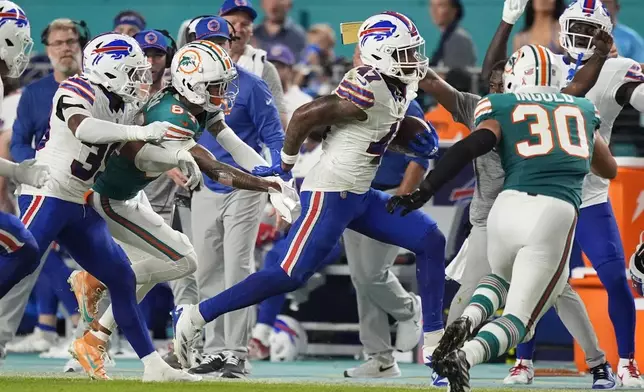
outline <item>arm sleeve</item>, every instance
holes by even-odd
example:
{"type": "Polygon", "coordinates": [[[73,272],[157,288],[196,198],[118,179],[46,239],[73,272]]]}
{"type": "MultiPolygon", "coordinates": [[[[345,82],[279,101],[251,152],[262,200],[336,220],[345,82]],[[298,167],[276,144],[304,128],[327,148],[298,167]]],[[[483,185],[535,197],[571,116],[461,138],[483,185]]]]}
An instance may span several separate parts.
{"type": "Polygon", "coordinates": [[[173,169],[179,165],[177,150],[173,150],[146,143],[139,151],[135,157],[134,161],[135,165],[139,170],[147,172],[164,172],[173,169]]]}
{"type": "Polygon", "coordinates": [[[35,151],[32,145],[35,133],[31,110],[36,109],[32,107],[31,90],[27,89],[21,94],[17,110],[17,115],[13,125],[10,146],[10,152],[12,157],[15,162],[21,162],[35,157],[35,151]]]}
{"type": "Polygon", "coordinates": [[[263,71],[262,79],[265,81],[274,99],[275,106],[276,106],[280,114],[286,114],[287,110],[285,101],[284,97],[284,93],[280,78],[277,70],[275,66],[270,62],[266,62],[263,71]]]}
{"type": "Polygon", "coordinates": [[[226,126],[226,128],[217,134],[216,140],[222,147],[230,153],[234,161],[247,171],[250,172],[257,166],[268,166],[268,163],[253,149],[241,140],[230,127],[226,126]]]}
{"type": "MultiPolygon", "coordinates": [[[[375,94],[369,81],[364,77],[359,74],[359,70],[362,70],[367,67],[358,67],[347,72],[338,86],[334,91],[337,96],[352,103],[360,109],[365,110],[372,108],[375,103],[375,94]]],[[[380,80],[380,76],[376,73],[369,70],[364,70],[366,75],[380,80]]]]}
{"type": "Polygon", "coordinates": [[[261,142],[265,144],[269,149],[279,151],[282,149],[284,142],[284,132],[276,106],[273,104],[266,103],[273,98],[265,82],[260,80],[253,86],[249,101],[248,107],[252,122],[259,132],[261,142]]]}
{"type": "Polygon", "coordinates": [[[493,106],[493,99],[490,99],[490,95],[479,100],[474,110],[474,128],[478,126],[484,120],[493,118],[495,114],[493,106]]]}

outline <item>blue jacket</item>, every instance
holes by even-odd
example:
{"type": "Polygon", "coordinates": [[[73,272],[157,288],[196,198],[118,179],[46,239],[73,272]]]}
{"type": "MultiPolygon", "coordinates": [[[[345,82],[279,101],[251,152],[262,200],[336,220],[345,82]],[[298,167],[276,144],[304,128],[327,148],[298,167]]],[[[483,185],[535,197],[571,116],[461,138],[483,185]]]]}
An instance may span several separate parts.
{"type": "Polygon", "coordinates": [[[14,161],[21,162],[27,159],[31,159],[35,157],[36,147],[48,130],[53,98],[58,88],[59,83],[55,81],[53,74],[47,76],[28,85],[23,89],[17,109],[17,116],[13,125],[13,129],[10,147],[10,151],[14,161]]]}

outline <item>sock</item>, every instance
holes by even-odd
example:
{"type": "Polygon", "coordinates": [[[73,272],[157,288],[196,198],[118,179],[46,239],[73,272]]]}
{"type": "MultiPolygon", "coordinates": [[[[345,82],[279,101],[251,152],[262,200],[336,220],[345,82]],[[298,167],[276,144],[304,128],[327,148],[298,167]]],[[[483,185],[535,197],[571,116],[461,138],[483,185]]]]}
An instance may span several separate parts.
{"type": "Polygon", "coordinates": [[[256,304],[272,296],[285,293],[293,290],[298,287],[295,282],[281,268],[277,267],[276,268],[264,269],[252,274],[242,281],[238,283],[214,297],[201,302],[199,305],[199,311],[205,322],[209,322],[226,313],[256,304]]]}
{"type": "Polygon", "coordinates": [[[536,342],[534,337],[527,342],[518,345],[516,351],[516,356],[518,359],[531,360],[533,359],[536,342]]]}
{"type": "Polygon", "coordinates": [[[426,236],[423,244],[416,252],[416,275],[419,293],[421,300],[423,320],[423,332],[431,332],[443,329],[444,325],[443,318],[443,299],[445,287],[445,238],[438,228],[434,227],[426,236]]]}
{"type": "Polygon", "coordinates": [[[427,332],[423,333],[423,348],[428,347],[426,348],[431,348],[432,351],[436,348],[444,333],[444,329],[439,330],[431,332],[427,332]]]}
{"type": "Polygon", "coordinates": [[[623,263],[608,262],[602,265],[597,271],[598,275],[608,294],[608,310],[609,316],[614,328],[618,350],[618,354],[620,358],[630,358],[634,356],[635,346],[635,329],[636,321],[634,299],[626,278],[623,263]]]}
{"type": "Polygon", "coordinates": [[[469,318],[472,323],[472,330],[479,326],[496,312],[505,302],[507,295],[507,291],[509,287],[509,283],[500,277],[494,274],[490,274],[482,278],[473,294],[469,304],[463,312],[463,316],[469,318]]]}
{"type": "Polygon", "coordinates": [[[286,294],[278,294],[267,299],[261,302],[258,313],[257,318],[257,324],[263,324],[268,325],[272,327],[283,306],[286,299],[286,294]]]}
{"type": "MultiPolygon", "coordinates": [[[[117,329],[117,324],[114,317],[112,305],[110,305],[103,314],[99,320],[99,324],[106,329],[113,333],[117,329]]],[[[153,288],[155,284],[143,284],[137,286],[136,293],[137,302],[141,302],[148,292],[153,288]]]]}
{"type": "Polygon", "coordinates": [[[55,295],[56,300],[61,302],[68,313],[71,314],[77,313],[78,306],[76,298],[73,292],[69,289],[69,285],[67,281],[72,271],[65,263],[62,258],[60,250],[56,250],[52,249],[49,253],[42,270],[41,275],[46,274],[49,278],[52,289],[55,295]]]}
{"type": "Polygon", "coordinates": [[[41,331],[49,333],[56,333],[57,331],[56,327],[44,324],[38,323],[37,326],[41,331]]]}
{"type": "Polygon", "coordinates": [[[272,325],[263,324],[258,322],[255,326],[252,331],[252,337],[258,340],[265,346],[269,346],[269,340],[271,333],[273,329],[272,325]]]}
{"type": "Polygon", "coordinates": [[[107,334],[101,331],[95,331],[93,330],[89,332],[99,339],[104,342],[106,342],[110,339],[110,335],[107,334]]]}
{"type": "Polygon", "coordinates": [[[467,343],[471,343],[466,351],[465,345],[463,350],[465,351],[471,366],[484,362],[486,362],[503,354],[509,349],[516,346],[518,342],[524,338],[526,333],[526,329],[522,322],[516,317],[512,315],[507,315],[496,319],[485,325],[473,340],[467,343]],[[476,341],[478,345],[474,344],[476,341]]]}

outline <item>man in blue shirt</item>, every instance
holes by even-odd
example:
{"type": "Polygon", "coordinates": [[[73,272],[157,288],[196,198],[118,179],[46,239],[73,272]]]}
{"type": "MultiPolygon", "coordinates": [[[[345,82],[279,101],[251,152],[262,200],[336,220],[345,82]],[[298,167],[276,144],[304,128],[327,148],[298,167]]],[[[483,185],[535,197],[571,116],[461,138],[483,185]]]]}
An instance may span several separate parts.
{"type": "MultiPolygon", "coordinates": [[[[11,155],[16,162],[34,158],[37,146],[48,139],[49,121],[53,98],[60,82],[75,74],[80,72],[81,58],[81,34],[77,25],[71,19],[56,19],[49,24],[44,42],[49,59],[54,69],[53,73],[26,86],[23,91],[17,109],[17,116],[14,122],[10,148],[11,155]]],[[[59,248],[54,246],[45,263],[41,263],[42,277],[40,269],[24,279],[6,296],[0,302],[0,348],[12,338],[22,318],[22,313],[30,293],[37,281],[36,289],[39,313],[38,326],[34,333],[16,344],[6,346],[9,351],[32,352],[46,351],[57,342],[56,321],[57,301],[62,301],[71,316],[75,325],[79,319],[76,300],[67,283],[67,279],[71,271],[63,262],[59,248]]]]}
{"type": "Polygon", "coordinates": [[[613,25],[613,29],[612,34],[620,56],[630,58],[640,63],[644,63],[644,39],[634,30],[627,26],[618,23],[617,16],[620,10],[619,0],[602,0],[603,3],[609,11],[613,25]]]}
{"type": "MultiPolygon", "coordinates": [[[[200,297],[207,298],[217,294],[244,279],[255,270],[253,254],[261,216],[266,200],[263,194],[226,187],[205,178],[205,188],[193,194],[191,203],[192,239],[199,262],[196,277],[200,297]]],[[[268,148],[273,161],[278,161],[284,138],[280,117],[267,84],[260,78],[237,66],[239,91],[231,111],[226,116],[226,122],[244,142],[261,154],[263,144],[268,148]]],[[[247,353],[247,345],[254,309],[248,308],[231,313],[217,322],[211,324],[205,330],[204,353],[213,355],[204,359],[201,364],[189,371],[200,374],[222,373],[222,377],[237,378],[245,374],[245,360],[247,353]]],[[[230,45],[230,35],[227,22],[221,17],[207,17],[198,22],[195,28],[195,38],[210,40],[229,51],[230,45]]],[[[218,160],[239,168],[229,153],[220,146],[212,135],[205,131],[198,142],[213,153],[218,160]]],[[[190,291],[176,286],[190,281],[185,279],[173,286],[174,293],[190,291]]]]}

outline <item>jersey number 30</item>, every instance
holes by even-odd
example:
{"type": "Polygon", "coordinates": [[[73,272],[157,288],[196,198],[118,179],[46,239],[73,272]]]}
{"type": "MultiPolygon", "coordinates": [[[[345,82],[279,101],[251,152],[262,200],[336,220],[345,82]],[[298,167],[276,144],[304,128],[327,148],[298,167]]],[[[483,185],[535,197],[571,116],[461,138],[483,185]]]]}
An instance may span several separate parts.
{"type": "Polygon", "coordinates": [[[529,158],[548,154],[555,148],[555,132],[559,147],[569,155],[587,159],[589,155],[589,147],[586,132],[586,126],[584,116],[578,107],[566,105],[557,107],[552,114],[553,119],[551,119],[547,110],[542,106],[535,104],[522,104],[515,107],[512,113],[512,120],[514,124],[527,121],[532,117],[537,120],[530,122],[530,133],[534,136],[538,136],[539,140],[536,144],[529,141],[523,141],[516,144],[516,150],[521,157],[529,158]],[[579,144],[574,144],[571,138],[571,132],[573,128],[577,132],[579,144]],[[576,125],[570,128],[571,122],[576,125]]]}
{"type": "Polygon", "coordinates": [[[94,145],[89,143],[83,142],[83,145],[87,147],[89,151],[84,163],[77,160],[73,160],[70,168],[73,175],[83,181],[88,181],[95,176],[105,161],[109,158],[119,145],[119,143],[94,145]]]}

